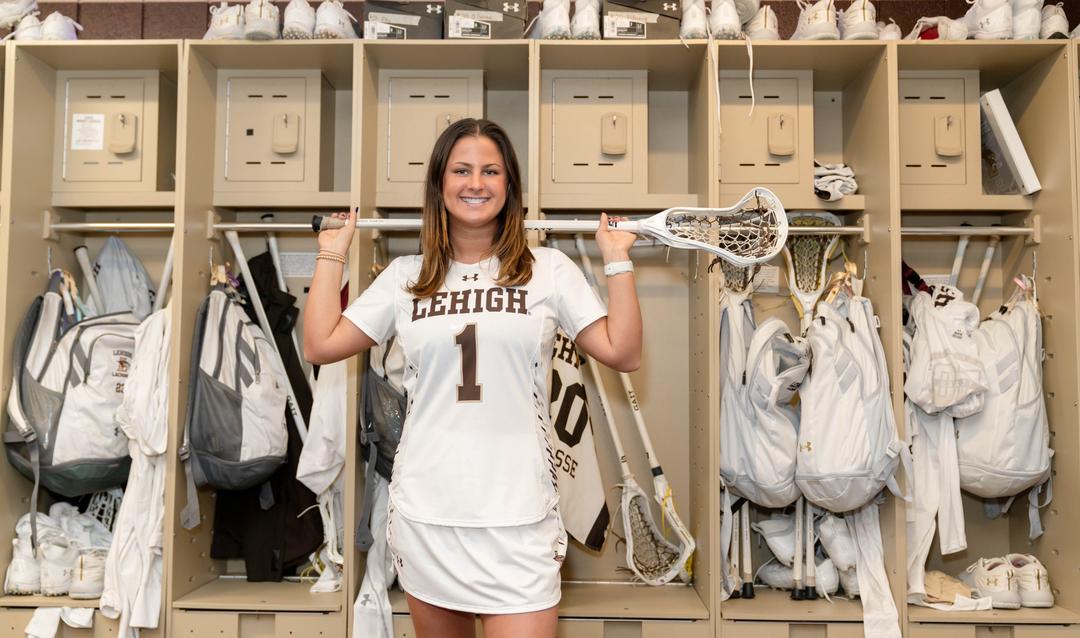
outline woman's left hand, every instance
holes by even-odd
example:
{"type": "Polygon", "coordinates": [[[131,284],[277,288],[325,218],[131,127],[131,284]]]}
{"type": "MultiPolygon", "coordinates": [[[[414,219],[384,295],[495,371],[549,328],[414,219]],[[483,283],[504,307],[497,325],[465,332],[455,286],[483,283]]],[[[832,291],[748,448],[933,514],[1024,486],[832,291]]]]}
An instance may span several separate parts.
{"type": "MultiPolygon", "coordinates": [[[[599,224],[596,234],[596,240],[605,264],[615,262],[629,260],[629,251],[637,239],[637,234],[629,232],[609,229],[608,223],[609,219],[606,213],[601,213],[599,224]]],[[[611,217],[610,221],[627,221],[626,217],[611,217]]]]}

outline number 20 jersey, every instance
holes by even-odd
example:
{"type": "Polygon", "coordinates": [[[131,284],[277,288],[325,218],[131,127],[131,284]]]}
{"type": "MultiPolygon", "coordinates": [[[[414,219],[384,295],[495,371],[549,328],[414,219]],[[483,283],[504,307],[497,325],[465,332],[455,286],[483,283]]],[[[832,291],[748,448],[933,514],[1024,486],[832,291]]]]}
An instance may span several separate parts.
{"type": "Polygon", "coordinates": [[[408,412],[393,471],[390,498],[398,513],[417,522],[465,527],[513,526],[540,522],[557,503],[556,475],[551,445],[548,387],[552,347],[557,327],[574,340],[580,330],[606,315],[606,308],[587,283],[581,270],[562,253],[549,248],[533,248],[534,261],[531,281],[508,289],[496,284],[499,262],[492,257],[475,264],[452,262],[442,289],[429,299],[417,299],[406,288],[419,277],[422,256],[398,257],[345,311],[343,315],[379,344],[396,334],[406,357],[404,384],[408,399],[408,412]]]}

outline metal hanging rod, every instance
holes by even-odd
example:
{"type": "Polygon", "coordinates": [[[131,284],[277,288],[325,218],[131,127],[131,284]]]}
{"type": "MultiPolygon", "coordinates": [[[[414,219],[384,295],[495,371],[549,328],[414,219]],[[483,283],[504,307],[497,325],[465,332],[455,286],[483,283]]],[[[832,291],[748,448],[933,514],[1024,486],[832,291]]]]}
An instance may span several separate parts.
{"type": "Polygon", "coordinates": [[[94,222],[64,223],[50,223],[49,228],[54,231],[73,232],[159,232],[172,231],[176,225],[172,222],[94,222]]]}
{"type": "Polygon", "coordinates": [[[954,226],[948,227],[902,227],[901,232],[902,236],[971,236],[990,237],[1021,236],[1034,238],[1037,234],[1037,227],[1005,227],[1001,226],[989,227],[954,226]]]}

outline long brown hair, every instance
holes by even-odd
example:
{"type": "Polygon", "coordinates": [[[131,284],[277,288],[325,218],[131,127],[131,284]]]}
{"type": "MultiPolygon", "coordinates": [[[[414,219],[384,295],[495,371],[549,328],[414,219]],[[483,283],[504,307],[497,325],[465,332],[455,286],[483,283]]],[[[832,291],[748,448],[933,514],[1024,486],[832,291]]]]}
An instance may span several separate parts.
{"type": "Polygon", "coordinates": [[[410,285],[409,292],[420,298],[430,297],[443,286],[453,254],[449,233],[449,217],[442,194],[443,178],[448,164],[451,151],[458,140],[466,136],[485,137],[493,141],[500,150],[506,173],[506,199],[497,219],[498,227],[490,255],[499,259],[500,267],[496,283],[501,286],[513,286],[525,284],[531,279],[533,256],[527,245],[524,227],[525,210],[522,201],[521,175],[515,152],[507,134],[498,124],[485,119],[465,118],[451,124],[440,136],[434,146],[428,166],[422,213],[421,241],[422,265],[418,279],[410,285]]]}

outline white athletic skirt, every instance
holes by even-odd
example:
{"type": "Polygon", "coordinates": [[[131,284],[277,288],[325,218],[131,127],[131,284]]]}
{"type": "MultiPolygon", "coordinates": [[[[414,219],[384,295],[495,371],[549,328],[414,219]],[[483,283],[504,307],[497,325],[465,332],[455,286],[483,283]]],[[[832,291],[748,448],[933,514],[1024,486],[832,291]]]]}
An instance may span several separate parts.
{"type": "Polygon", "coordinates": [[[485,528],[456,527],[418,523],[399,514],[391,503],[388,516],[387,538],[397,569],[399,581],[407,593],[420,600],[443,608],[478,614],[511,614],[538,611],[555,606],[561,598],[560,570],[566,552],[567,536],[557,509],[553,509],[543,520],[529,525],[485,528]]]}

